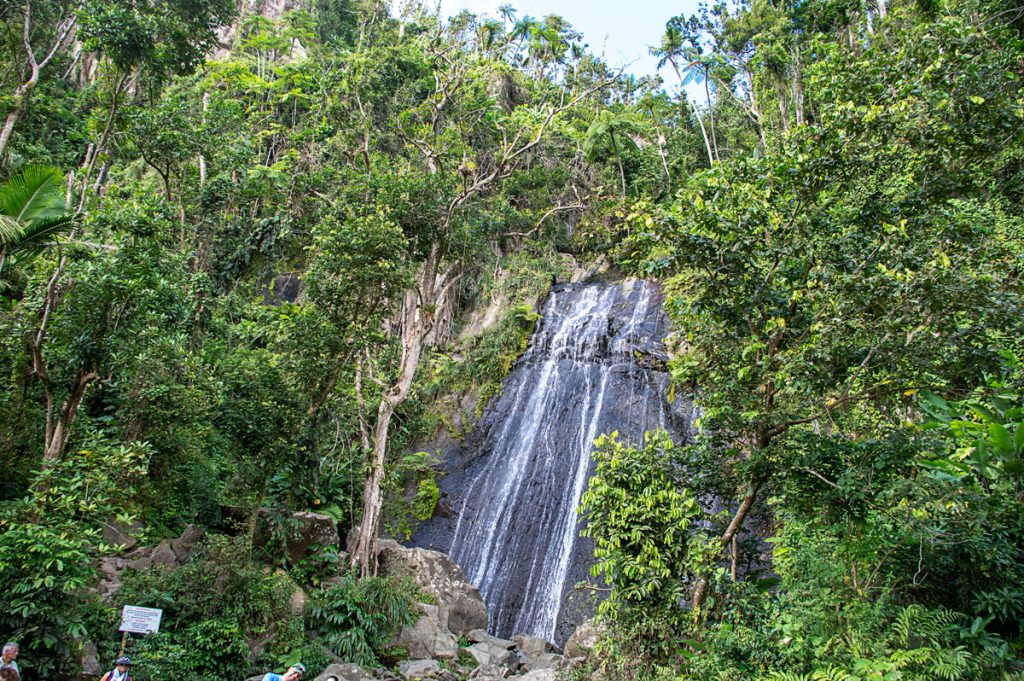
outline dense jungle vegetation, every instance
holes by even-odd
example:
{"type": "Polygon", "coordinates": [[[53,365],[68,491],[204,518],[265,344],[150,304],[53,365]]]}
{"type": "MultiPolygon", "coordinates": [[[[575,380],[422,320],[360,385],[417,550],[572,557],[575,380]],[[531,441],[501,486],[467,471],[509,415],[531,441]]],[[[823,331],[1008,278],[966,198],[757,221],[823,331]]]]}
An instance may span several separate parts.
{"type": "Polygon", "coordinates": [[[451,396],[493,394],[534,327],[533,302],[575,265],[605,261],[613,274],[657,278],[672,321],[672,390],[702,405],[701,437],[682,448],[656,433],[639,449],[602,436],[583,510],[608,593],[598,610],[604,638],[576,678],[637,679],[1013,679],[1024,656],[1024,379],[1020,279],[1024,250],[1024,11],[1015,0],[746,0],[671,19],[656,47],[666,79],[630,77],[591,54],[579,33],[561,17],[459,15],[445,22],[418,5],[396,12],[372,0],[310,0],[277,17],[228,0],[27,0],[0,3],[0,452],[0,638],[20,641],[25,679],[71,678],[87,641],[109,659],[118,651],[118,608],[123,602],[165,608],[164,629],[133,646],[139,678],[239,678],[301,658],[311,669],[335,656],[372,666],[386,661],[385,645],[416,597],[411,586],[374,576],[378,529],[400,537],[437,502],[432,461],[417,448],[441,427],[458,436],[451,396]],[[147,545],[179,534],[189,522],[206,528],[208,537],[180,571],[130,573],[113,603],[96,595],[97,559],[119,551],[101,536],[112,525],[130,528],[147,545]],[[315,560],[288,562],[291,511],[326,513],[353,535],[349,554],[328,547],[315,560]],[[470,312],[497,300],[503,311],[494,325],[464,334],[470,312]],[[253,548],[256,509],[269,519],[272,542],[253,548]],[[304,614],[289,607],[295,583],[310,595],[304,614]],[[709,512],[700,502],[712,494],[730,502],[709,512]]]}

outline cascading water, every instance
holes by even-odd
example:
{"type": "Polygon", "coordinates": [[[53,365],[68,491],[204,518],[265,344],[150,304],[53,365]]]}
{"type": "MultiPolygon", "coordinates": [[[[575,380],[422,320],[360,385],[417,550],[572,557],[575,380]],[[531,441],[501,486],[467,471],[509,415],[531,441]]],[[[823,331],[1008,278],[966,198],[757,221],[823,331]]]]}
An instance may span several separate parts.
{"type": "Polygon", "coordinates": [[[501,637],[521,632],[562,644],[580,618],[563,607],[574,584],[585,578],[592,560],[592,546],[579,536],[578,506],[592,468],[590,457],[596,437],[617,430],[623,439],[639,443],[647,430],[664,427],[680,438],[686,437],[690,421],[688,405],[667,403],[664,345],[665,323],[657,290],[645,281],[616,284],[592,282],[555,287],[542,308],[542,317],[529,348],[506,378],[501,393],[488,404],[467,447],[451,463],[442,484],[443,505],[450,510],[421,527],[415,543],[447,550],[481,592],[488,606],[490,630],[501,637]]]}

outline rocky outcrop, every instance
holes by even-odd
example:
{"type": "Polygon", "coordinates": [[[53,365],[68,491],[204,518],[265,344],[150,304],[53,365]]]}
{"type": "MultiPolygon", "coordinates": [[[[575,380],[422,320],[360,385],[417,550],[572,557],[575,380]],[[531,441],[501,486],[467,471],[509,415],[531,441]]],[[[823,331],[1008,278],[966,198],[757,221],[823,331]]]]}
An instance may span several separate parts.
{"type": "MultiPolygon", "coordinates": [[[[274,21],[280,20],[285,13],[297,9],[310,9],[310,3],[304,0],[238,0],[238,17],[232,26],[224,27],[218,31],[218,38],[219,46],[211,53],[210,58],[216,60],[226,59],[237,41],[240,27],[250,18],[254,16],[261,16],[274,21]]],[[[305,48],[295,39],[292,46],[292,59],[300,59],[305,57],[306,53],[305,48]]]]}
{"type": "Polygon", "coordinates": [[[81,648],[80,662],[82,667],[81,678],[86,679],[93,679],[98,678],[104,673],[98,659],[98,654],[96,645],[90,641],[83,641],[81,648]]]}
{"type": "Polygon", "coordinates": [[[592,618],[583,622],[573,633],[566,642],[564,649],[565,656],[571,658],[578,658],[587,657],[593,650],[601,637],[605,632],[604,627],[592,618]]]}
{"type": "Polygon", "coordinates": [[[419,681],[425,679],[436,679],[442,677],[444,671],[438,662],[434,660],[408,660],[400,663],[398,669],[399,675],[408,681],[419,681]]]}
{"type": "Polygon", "coordinates": [[[457,636],[462,636],[475,629],[484,629],[487,625],[487,609],[477,588],[466,579],[461,569],[446,554],[419,548],[406,548],[393,541],[382,541],[378,558],[382,575],[403,575],[412,577],[421,589],[436,599],[439,607],[439,618],[450,631],[457,636]]]}
{"type": "Polygon", "coordinates": [[[101,531],[101,535],[104,541],[111,547],[123,547],[124,550],[130,550],[139,544],[137,536],[144,530],[141,524],[137,522],[129,523],[123,523],[114,518],[110,518],[104,525],[101,531]]]}
{"type": "Polygon", "coordinates": [[[370,674],[357,665],[353,664],[331,664],[312,680],[315,681],[330,681],[332,677],[338,681],[376,681],[374,676],[370,674]]]}
{"type": "Polygon", "coordinates": [[[103,597],[109,597],[119,589],[121,584],[121,573],[126,569],[141,571],[156,567],[170,571],[176,569],[188,561],[196,544],[204,537],[204,531],[199,526],[188,525],[180,537],[163,541],[153,547],[140,547],[122,557],[110,556],[100,559],[98,567],[102,576],[96,590],[103,597]]]}
{"type": "Polygon", "coordinates": [[[417,608],[421,615],[415,623],[404,627],[392,641],[390,645],[407,649],[408,657],[414,660],[435,659],[454,659],[458,652],[458,641],[443,621],[441,610],[436,606],[418,603],[417,608]]]}
{"type": "Polygon", "coordinates": [[[513,637],[514,643],[525,653],[529,655],[542,655],[551,651],[551,645],[546,641],[536,637],[525,635],[518,635],[513,637]]]}
{"type": "MultiPolygon", "coordinates": [[[[329,516],[306,511],[291,513],[287,521],[290,527],[287,545],[289,562],[294,565],[316,552],[316,547],[339,546],[340,539],[336,524],[329,516]]],[[[264,548],[271,542],[270,509],[259,509],[253,537],[253,545],[257,548],[264,548]]]]}

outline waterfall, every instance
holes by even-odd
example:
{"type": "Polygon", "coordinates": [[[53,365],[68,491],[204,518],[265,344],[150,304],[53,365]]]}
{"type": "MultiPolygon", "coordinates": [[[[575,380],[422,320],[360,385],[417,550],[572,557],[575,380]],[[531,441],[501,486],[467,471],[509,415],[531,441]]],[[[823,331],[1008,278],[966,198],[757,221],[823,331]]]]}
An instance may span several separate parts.
{"type": "Polygon", "coordinates": [[[488,606],[491,632],[503,637],[522,632],[562,644],[580,617],[564,611],[566,599],[575,584],[586,577],[592,561],[592,546],[579,537],[578,507],[590,473],[593,442],[600,434],[617,430],[623,439],[639,443],[645,431],[661,426],[684,438],[690,420],[684,406],[667,404],[664,345],[665,324],[658,290],[646,281],[633,281],[617,284],[595,282],[554,287],[542,308],[542,316],[529,348],[507,377],[500,393],[488,404],[470,442],[448,471],[441,485],[451,517],[432,520],[415,537],[419,545],[443,546],[481,591],[488,606]]]}

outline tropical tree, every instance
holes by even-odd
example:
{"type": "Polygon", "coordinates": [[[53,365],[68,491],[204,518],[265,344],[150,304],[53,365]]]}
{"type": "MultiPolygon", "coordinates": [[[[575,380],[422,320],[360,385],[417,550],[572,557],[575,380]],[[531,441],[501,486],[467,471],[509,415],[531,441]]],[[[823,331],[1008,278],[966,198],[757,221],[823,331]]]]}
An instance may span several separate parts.
{"type": "Polygon", "coordinates": [[[9,178],[0,188],[0,272],[8,258],[15,255],[30,256],[70,229],[75,222],[76,216],[68,212],[64,194],[64,178],[59,169],[47,166],[28,166],[9,178]]]}
{"type": "Polygon", "coordinates": [[[642,129],[635,119],[625,113],[617,113],[607,109],[600,111],[595,117],[586,133],[583,145],[583,150],[588,160],[596,160],[602,156],[610,154],[615,160],[619,171],[621,186],[622,197],[626,198],[627,190],[626,177],[622,159],[622,152],[625,146],[630,145],[636,147],[635,143],[630,135],[640,133],[642,129]]]}
{"type": "MultiPolygon", "coordinates": [[[[689,65],[688,58],[689,53],[686,46],[683,32],[678,25],[670,22],[666,27],[660,46],[650,49],[651,54],[659,59],[657,66],[659,70],[667,64],[671,65],[680,82],[680,99],[681,103],[688,99],[685,87],[692,79],[695,73],[689,65]]],[[[700,113],[694,109],[694,115],[697,119],[705,144],[709,165],[713,165],[716,159],[704,120],[700,113]]],[[[686,109],[684,105],[682,114],[686,115],[686,109]]]]}

